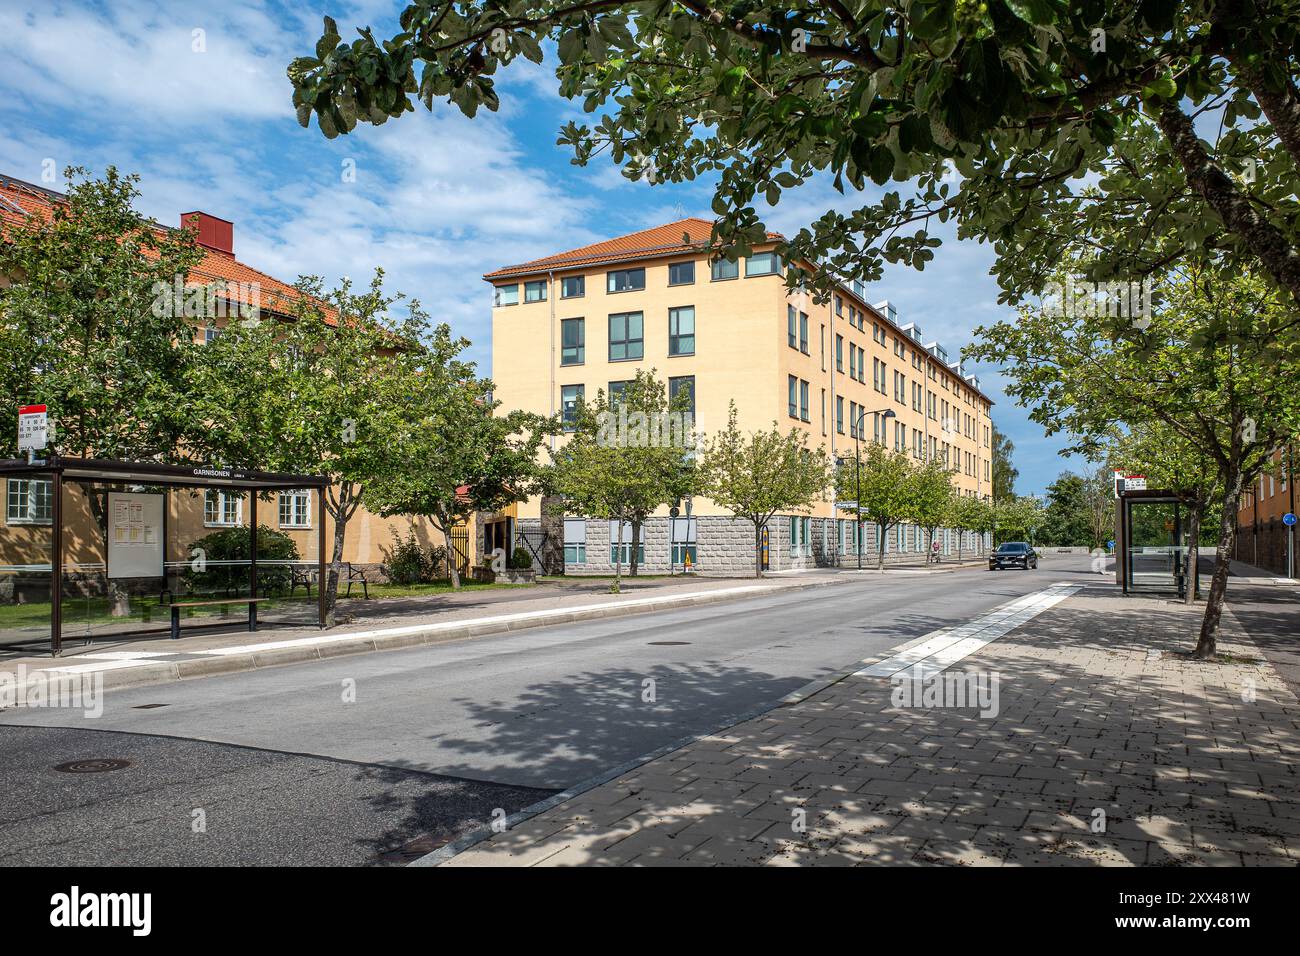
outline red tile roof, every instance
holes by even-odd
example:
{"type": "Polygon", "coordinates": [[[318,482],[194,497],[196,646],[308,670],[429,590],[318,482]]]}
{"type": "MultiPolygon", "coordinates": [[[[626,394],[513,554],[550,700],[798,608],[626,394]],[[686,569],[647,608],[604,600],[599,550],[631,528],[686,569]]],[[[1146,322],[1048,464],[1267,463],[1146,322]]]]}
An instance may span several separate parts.
{"type": "MultiPolygon", "coordinates": [[[[200,246],[204,254],[203,260],[189,272],[187,286],[205,285],[220,280],[239,284],[228,287],[226,295],[229,299],[251,304],[252,296],[247,293],[248,286],[255,284],[260,292],[260,308],[285,315],[299,293],[290,285],[236,259],[233,255],[200,246]]],[[[0,174],[0,229],[23,228],[31,224],[34,218],[43,221],[52,217],[55,204],[67,201],[64,194],[0,174]]],[[[336,318],[335,311],[324,303],[320,303],[328,322],[334,325],[336,318]]],[[[159,230],[172,228],[158,225],[159,230]]]]}
{"type": "MultiPolygon", "coordinates": [[[[591,265],[663,257],[677,253],[706,248],[711,237],[712,222],[698,217],[691,217],[516,265],[508,266],[486,274],[483,279],[488,280],[576,268],[591,265]]],[[[784,238],[780,233],[767,232],[769,241],[779,241],[784,238]]]]}

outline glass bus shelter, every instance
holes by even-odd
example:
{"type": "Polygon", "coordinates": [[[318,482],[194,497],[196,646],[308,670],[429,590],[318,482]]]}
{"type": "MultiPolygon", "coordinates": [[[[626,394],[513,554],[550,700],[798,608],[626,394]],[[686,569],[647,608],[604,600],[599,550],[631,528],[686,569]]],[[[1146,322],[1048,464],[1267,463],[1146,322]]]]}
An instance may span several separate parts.
{"type": "Polygon", "coordinates": [[[318,582],[325,581],[326,525],[322,499],[327,478],[256,471],[234,467],[195,466],[51,456],[47,461],[0,460],[0,481],[6,504],[5,522],[0,527],[0,646],[46,645],[58,657],[65,639],[116,640],[176,632],[182,618],[187,627],[242,623],[245,613],[249,630],[256,630],[260,613],[265,623],[324,625],[324,597],[318,582]],[[261,522],[263,540],[259,543],[258,499],[271,502],[271,518],[261,522]]]}
{"type": "Polygon", "coordinates": [[[1154,490],[1125,491],[1117,503],[1117,578],[1125,593],[1171,593],[1183,598],[1189,585],[1199,594],[1197,569],[1189,566],[1190,542],[1187,524],[1189,509],[1183,500],[1172,493],[1154,490]]]}

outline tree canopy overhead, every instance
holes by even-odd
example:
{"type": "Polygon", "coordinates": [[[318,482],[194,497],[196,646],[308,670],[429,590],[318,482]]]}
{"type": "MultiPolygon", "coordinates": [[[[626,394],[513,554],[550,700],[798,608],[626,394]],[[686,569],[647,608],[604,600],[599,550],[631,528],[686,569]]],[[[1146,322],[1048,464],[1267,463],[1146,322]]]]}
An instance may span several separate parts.
{"type": "Polygon", "coordinates": [[[785,257],[819,262],[818,289],[848,278],[874,280],[887,260],[922,268],[939,243],[934,226],[955,220],[959,235],[993,242],[1005,301],[1039,290],[1069,246],[1080,241],[1095,248],[1094,278],[1146,276],[1182,258],[1211,257],[1251,267],[1300,300],[1300,257],[1296,253],[1300,206],[1292,189],[1300,156],[1300,99],[1294,81],[1300,12],[1289,0],[750,0],[724,5],[707,0],[417,0],[405,8],[391,37],[380,40],[368,26],[348,43],[329,17],[314,51],[289,65],[299,121],[332,137],[445,99],[469,115],[498,107],[497,72],[521,57],[541,64],[545,41],[554,41],[561,95],[581,102],[592,123],[568,123],[559,134],[579,165],[606,151],[628,177],[668,183],[715,178],[715,236],[723,253],[742,253],[764,236],[757,201],[777,202],[785,191],[823,175],[844,191],[902,182],[847,212],[828,211],[783,244],[785,257]]]}

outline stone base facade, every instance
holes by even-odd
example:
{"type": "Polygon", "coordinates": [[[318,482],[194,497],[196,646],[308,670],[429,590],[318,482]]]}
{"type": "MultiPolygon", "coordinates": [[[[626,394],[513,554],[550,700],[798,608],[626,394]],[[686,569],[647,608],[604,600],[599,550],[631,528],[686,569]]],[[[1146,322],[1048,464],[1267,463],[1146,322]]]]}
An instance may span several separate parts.
{"type": "MultiPolygon", "coordinates": [[[[680,542],[675,555],[671,541],[674,518],[651,517],[642,528],[639,569],[651,574],[683,571],[682,559],[687,546],[693,545],[691,560],[693,572],[729,576],[751,574],[755,567],[755,533],[751,523],[728,516],[695,516],[695,541],[680,542]]],[[[855,567],[859,561],[853,546],[853,521],[838,519],[786,515],[774,517],[768,526],[768,571],[782,571],[828,567],[855,567]]],[[[546,546],[563,553],[565,574],[614,574],[613,547],[617,539],[617,526],[605,519],[584,519],[585,541],[580,544],[573,541],[555,543],[557,524],[563,534],[563,522],[548,525],[546,546]]],[[[890,527],[885,536],[885,564],[923,564],[930,541],[928,531],[912,526],[890,527]]],[[[961,553],[966,559],[986,553],[992,544],[987,535],[968,532],[961,535],[961,553]]],[[[941,528],[934,533],[944,561],[957,560],[959,532],[941,528]]],[[[877,528],[864,522],[862,567],[873,567],[877,559],[877,528]]],[[[517,530],[539,537],[542,531],[539,519],[521,518],[517,530]]],[[[677,519],[677,538],[685,537],[686,519],[677,519]]],[[[625,559],[631,555],[631,534],[625,531],[625,559]]],[[[535,560],[534,567],[541,573],[540,563],[535,560]]],[[[625,573],[629,561],[622,561],[625,573]]]]}

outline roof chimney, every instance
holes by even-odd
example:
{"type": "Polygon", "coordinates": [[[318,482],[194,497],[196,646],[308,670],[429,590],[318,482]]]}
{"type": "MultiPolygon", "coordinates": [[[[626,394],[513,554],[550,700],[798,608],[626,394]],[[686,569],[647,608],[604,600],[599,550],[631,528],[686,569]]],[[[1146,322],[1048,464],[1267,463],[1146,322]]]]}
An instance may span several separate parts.
{"type": "Polygon", "coordinates": [[[181,215],[181,228],[189,228],[195,232],[197,241],[200,245],[233,257],[233,223],[200,211],[193,211],[181,215]]]}

